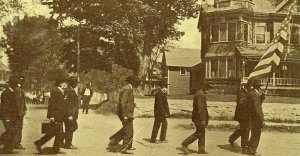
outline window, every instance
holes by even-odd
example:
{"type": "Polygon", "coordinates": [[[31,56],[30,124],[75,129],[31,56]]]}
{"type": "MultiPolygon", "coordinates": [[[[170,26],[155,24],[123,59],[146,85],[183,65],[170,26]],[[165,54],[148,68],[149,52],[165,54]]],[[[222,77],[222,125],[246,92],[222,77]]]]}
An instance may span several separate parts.
{"type": "Polygon", "coordinates": [[[219,58],[219,78],[226,78],[226,59],[225,58],[221,58],[220,60],[219,58]]]}
{"type": "Polygon", "coordinates": [[[244,24],[244,41],[246,41],[247,43],[248,39],[248,24],[244,24]]]}
{"type": "Polygon", "coordinates": [[[220,41],[219,40],[219,25],[212,25],[212,42],[220,41]]]}
{"type": "Polygon", "coordinates": [[[223,23],[221,24],[220,25],[220,41],[227,41],[227,23],[223,23]]]}
{"type": "Polygon", "coordinates": [[[227,59],[227,74],[228,78],[236,77],[234,76],[235,70],[234,72],[235,68],[234,70],[234,64],[233,59],[227,59]]]}
{"type": "Polygon", "coordinates": [[[211,78],[217,78],[218,76],[218,60],[216,59],[212,59],[211,62],[211,78]]]}
{"type": "Polygon", "coordinates": [[[264,26],[257,26],[256,29],[256,43],[265,43],[265,35],[266,27],[264,26]]]}
{"type": "Polygon", "coordinates": [[[180,75],[187,75],[187,73],[185,72],[187,72],[186,69],[186,68],[181,67],[180,70],[180,75]]]}
{"type": "Polygon", "coordinates": [[[212,35],[211,41],[213,42],[217,42],[236,41],[236,40],[240,41],[244,41],[248,42],[250,37],[248,36],[252,33],[250,31],[251,25],[247,23],[240,21],[236,21],[238,22],[225,22],[217,24],[213,24],[211,27],[211,31],[212,35]]]}
{"type": "Polygon", "coordinates": [[[243,40],[244,34],[243,27],[243,23],[241,22],[237,22],[237,34],[238,32],[237,40],[243,40]]]}
{"type": "MultiPolygon", "coordinates": [[[[236,73],[235,63],[234,59],[230,58],[222,57],[222,58],[215,59],[217,58],[212,59],[208,59],[206,62],[206,78],[232,78],[236,77],[236,73]]],[[[257,64],[254,64],[253,69],[254,67],[257,64]]],[[[252,70],[251,71],[252,73],[252,70]]]]}
{"type": "Polygon", "coordinates": [[[291,27],[291,35],[290,42],[293,44],[299,44],[299,36],[300,38],[299,32],[299,28],[297,27],[291,27]]]}
{"type": "Polygon", "coordinates": [[[236,23],[229,23],[228,26],[228,41],[235,41],[236,39],[236,23]]]}

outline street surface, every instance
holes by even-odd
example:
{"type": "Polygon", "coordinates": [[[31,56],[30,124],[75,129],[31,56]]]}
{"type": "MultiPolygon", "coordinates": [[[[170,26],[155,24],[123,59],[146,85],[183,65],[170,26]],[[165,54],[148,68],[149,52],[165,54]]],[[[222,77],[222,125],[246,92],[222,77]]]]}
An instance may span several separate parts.
{"type": "MultiPolygon", "coordinates": [[[[95,114],[92,110],[90,114],[80,114],[78,122],[79,124],[79,128],[75,133],[73,143],[79,149],[75,150],[71,150],[61,149],[66,152],[68,156],[109,156],[120,155],[122,154],[109,152],[106,149],[109,136],[111,135],[121,128],[121,124],[116,115],[106,116],[95,114]]],[[[147,156],[182,155],[182,152],[179,150],[181,141],[189,135],[193,133],[193,130],[188,130],[178,127],[179,124],[187,124],[191,123],[191,119],[169,119],[168,131],[167,135],[168,143],[152,144],[148,142],[152,130],[153,118],[139,118],[134,120],[135,134],[134,145],[137,149],[134,155],[141,156],[147,156]]],[[[300,155],[300,133],[286,133],[262,132],[261,140],[258,151],[261,155],[270,156],[284,156],[282,155],[296,156],[300,155]]],[[[18,155],[37,155],[33,142],[41,137],[41,124],[44,119],[45,121],[46,111],[45,106],[34,106],[28,106],[28,110],[24,125],[23,138],[23,144],[26,148],[26,150],[19,150],[20,154],[18,155]]],[[[207,131],[206,138],[206,149],[209,154],[207,155],[218,156],[228,156],[241,155],[226,142],[231,132],[215,131],[207,131]]],[[[189,147],[197,152],[197,142],[195,142],[189,147]]],[[[53,140],[43,146],[44,147],[51,147],[53,140]]],[[[193,153],[190,155],[197,155],[199,154],[193,153]]],[[[236,143],[240,144],[239,139],[236,143]]]]}

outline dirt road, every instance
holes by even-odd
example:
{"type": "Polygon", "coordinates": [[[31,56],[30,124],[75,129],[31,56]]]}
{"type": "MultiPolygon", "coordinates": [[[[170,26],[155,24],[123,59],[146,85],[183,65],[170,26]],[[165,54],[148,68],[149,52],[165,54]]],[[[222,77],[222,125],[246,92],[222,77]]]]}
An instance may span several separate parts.
{"type": "MultiPolygon", "coordinates": [[[[63,150],[68,153],[65,155],[76,156],[99,156],[122,155],[118,153],[113,153],[106,151],[109,136],[116,132],[121,127],[121,123],[116,116],[108,116],[98,115],[91,112],[90,114],[80,114],[78,122],[80,128],[76,131],[73,144],[79,148],[76,150],[63,150]]],[[[153,119],[139,118],[134,121],[135,133],[134,145],[137,149],[134,155],[141,156],[148,156],[181,155],[181,151],[177,149],[179,147],[182,140],[193,132],[193,130],[186,130],[182,128],[176,128],[178,124],[185,124],[191,121],[187,119],[170,119],[169,122],[168,136],[167,134],[168,143],[156,144],[152,144],[147,141],[151,134],[153,119]]],[[[292,133],[277,133],[263,132],[260,145],[257,151],[262,155],[270,155],[275,156],[288,155],[290,156],[295,155],[300,155],[300,134],[298,133],[290,134],[292,133]]],[[[27,149],[20,151],[20,155],[37,155],[33,143],[36,140],[41,137],[40,130],[41,121],[45,120],[46,113],[46,109],[34,106],[30,106],[25,120],[24,131],[23,144],[27,149]]],[[[226,156],[241,155],[228,145],[227,140],[231,132],[215,131],[208,131],[206,135],[206,148],[209,153],[208,155],[217,156],[226,156]]],[[[196,142],[189,147],[192,149],[197,150],[197,144],[196,142]]],[[[52,141],[45,146],[43,147],[48,147],[52,145],[52,141]]],[[[194,156],[198,154],[190,154],[194,156]]]]}

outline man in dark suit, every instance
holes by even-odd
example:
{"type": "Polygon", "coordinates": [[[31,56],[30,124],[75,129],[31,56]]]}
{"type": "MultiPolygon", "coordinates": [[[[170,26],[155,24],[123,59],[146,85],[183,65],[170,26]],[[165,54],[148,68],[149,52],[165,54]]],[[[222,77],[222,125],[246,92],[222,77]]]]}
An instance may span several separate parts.
{"type": "Polygon", "coordinates": [[[119,97],[119,102],[117,106],[119,119],[121,120],[123,127],[116,133],[112,136],[110,137],[110,141],[109,146],[114,146],[118,144],[121,140],[123,140],[122,149],[121,148],[121,153],[126,154],[134,154],[128,151],[129,150],[134,150],[136,149],[132,147],[133,137],[133,123],[134,117],[133,117],[135,105],[134,98],[133,88],[137,88],[138,87],[140,83],[140,79],[136,76],[128,76],[126,80],[128,84],[123,87],[120,92],[119,97]]]}
{"type": "Polygon", "coordinates": [[[208,115],[207,105],[206,96],[206,91],[210,89],[212,87],[206,81],[202,81],[199,86],[196,86],[193,90],[193,92],[197,92],[194,94],[193,103],[192,120],[196,128],[196,132],[191,135],[183,141],[181,145],[182,145],[183,150],[186,155],[190,153],[188,147],[188,145],[192,143],[196,140],[198,139],[198,153],[201,154],[208,154],[205,150],[205,128],[207,127],[209,118],[208,115]]]}
{"type": "Polygon", "coordinates": [[[76,77],[70,77],[68,82],[68,86],[65,92],[67,103],[67,110],[69,111],[68,115],[72,117],[68,118],[66,118],[64,119],[65,129],[64,138],[65,142],[64,144],[64,148],[69,149],[77,149],[76,147],[72,145],[73,135],[73,133],[78,129],[77,118],[78,120],[79,105],[78,96],[75,90],[75,89],[77,86],[78,81],[76,77]]]}
{"type": "Polygon", "coordinates": [[[232,147],[234,147],[234,143],[240,136],[241,138],[241,143],[242,153],[245,154],[246,154],[247,146],[249,140],[250,120],[250,114],[249,110],[250,106],[249,101],[248,92],[251,88],[251,84],[246,81],[243,81],[241,84],[241,88],[237,96],[237,102],[234,119],[239,122],[239,128],[235,130],[235,131],[231,136],[230,134],[229,140],[228,140],[232,147]]]}
{"type": "Polygon", "coordinates": [[[1,135],[1,141],[2,141],[4,145],[4,149],[3,154],[16,154],[19,152],[13,151],[15,138],[17,132],[16,123],[19,117],[18,105],[16,99],[16,93],[13,88],[17,88],[18,83],[17,79],[15,77],[11,76],[8,82],[8,87],[2,92],[1,99],[1,112],[0,110],[1,115],[1,119],[5,128],[6,131],[1,135]]]}
{"type": "Polygon", "coordinates": [[[252,155],[256,155],[256,151],[259,144],[261,134],[261,130],[263,126],[264,119],[263,115],[262,104],[265,98],[265,94],[261,92],[261,87],[262,85],[260,80],[253,80],[253,88],[249,93],[250,114],[251,128],[251,135],[250,140],[248,146],[248,154],[252,155]]]}
{"type": "Polygon", "coordinates": [[[167,123],[167,119],[165,119],[170,117],[170,113],[168,103],[166,93],[167,95],[167,84],[163,82],[160,82],[159,87],[160,88],[157,88],[155,96],[154,111],[154,116],[155,118],[152,133],[150,142],[152,143],[156,143],[156,136],[157,138],[159,128],[161,127],[160,140],[162,142],[166,142],[167,123]]]}
{"type": "MultiPolygon", "coordinates": [[[[48,108],[47,117],[50,121],[52,123],[56,123],[61,124],[61,132],[62,130],[62,124],[65,118],[72,119],[72,117],[69,113],[69,111],[67,108],[66,97],[64,91],[67,87],[67,79],[57,79],[55,83],[55,87],[51,90],[48,108]]],[[[41,153],[41,146],[43,145],[55,136],[55,140],[53,146],[53,152],[59,154],[65,154],[65,152],[60,151],[60,147],[63,139],[63,134],[61,133],[57,133],[49,132],[51,133],[47,133],[41,138],[35,142],[35,146],[37,150],[37,151],[41,153]]]]}
{"type": "Polygon", "coordinates": [[[87,83],[86,86],[87,87],[83,89],[81,93],[82,101],[82,113],[86,112],[84,113],[88,114],[89,106],[90,101],[93,95],[93,89],[92,91],[90,83],[87,83]]]}

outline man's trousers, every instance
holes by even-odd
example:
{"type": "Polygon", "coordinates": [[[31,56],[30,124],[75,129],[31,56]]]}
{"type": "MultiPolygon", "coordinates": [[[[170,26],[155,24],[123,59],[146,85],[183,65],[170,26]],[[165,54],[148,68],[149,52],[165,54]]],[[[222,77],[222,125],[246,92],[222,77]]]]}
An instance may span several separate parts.
{"type": "Polygon", "coordinates": [[[203,125],[199,122],[194,122],[194,124],[196,128],[196,132],[191,135],[185,139],[182,143],[182,146],[186,146],[186,147],[190,144],[197,140],[198,138],[198,146],[199,150],[205,150],[205,126],[203,125]]]}
{"type": "Polygon", "coordinates": [[[122,121],[122,123],[123,127],[116,133],[112,136],[110,137],[111,141],[113,138],[116,144],[117,143],[121,141],[122,140],[123,140],[122,149],[122,150],[126,150],[132,147],[133,139],[133,119],[128,119],[124,121],[122,121]]]}
{"type": "Polygon", "coordinates": [[[160,140],[161,141],[162,141],[166,140],[166,136],[168,123],[166,118],[155,118],[152,132],[151,139],[152,140],[156,140],[158,133],[160,127],[161,127],[160,140]]]}

